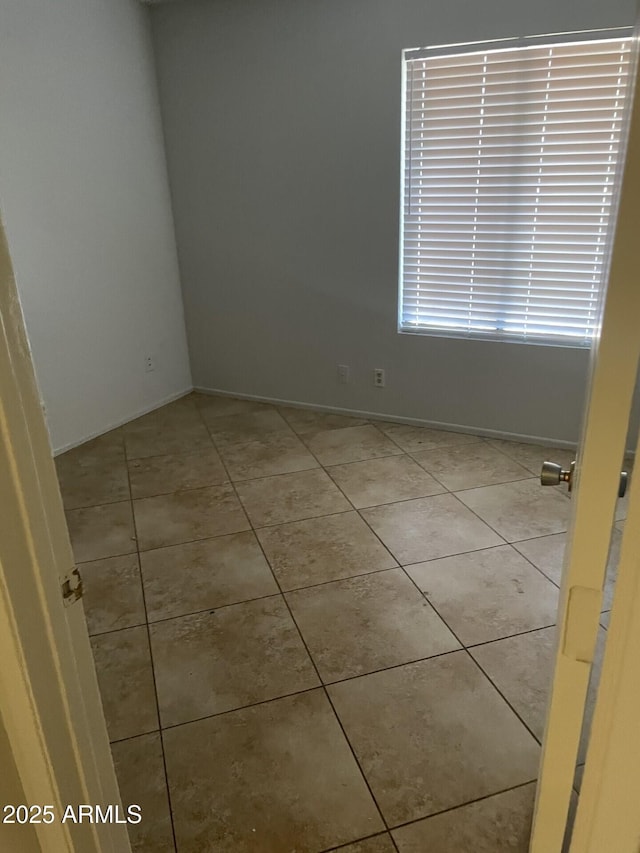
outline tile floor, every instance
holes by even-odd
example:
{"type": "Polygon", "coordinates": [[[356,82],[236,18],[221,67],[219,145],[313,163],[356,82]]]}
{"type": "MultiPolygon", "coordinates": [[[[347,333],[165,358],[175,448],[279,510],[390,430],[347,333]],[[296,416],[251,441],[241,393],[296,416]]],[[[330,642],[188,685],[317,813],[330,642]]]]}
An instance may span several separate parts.
{"type": "Polygon", "coordinates": [[[553,647],[561,558],[571,503],[561,490],[540,488],[537,478],[544,457],[568,464],[572,453],[462,434],[193,394],[58,457],[57,464],[73,547],[86,584],[85,608],[123,801],[142,805],[144,822],[130,831],[135,853],[387,853],[526,853],[553,647]]]}

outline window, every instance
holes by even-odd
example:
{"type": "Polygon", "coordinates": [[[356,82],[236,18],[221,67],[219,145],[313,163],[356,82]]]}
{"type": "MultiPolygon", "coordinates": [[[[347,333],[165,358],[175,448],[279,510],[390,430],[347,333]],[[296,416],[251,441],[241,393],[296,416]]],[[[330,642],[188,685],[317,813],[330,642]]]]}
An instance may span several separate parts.
{"type": "Polygon", "coordinates": [[[596,331],[598,295],[603,279],[613,223],[611,215],[617,165],[623,145],[624,115],[633,39],[617,37],[587,39],[582,35],[511,40],[500,43],[409,50],[404,53],[403,183],[399,331],[588,347],[596,331]]]}

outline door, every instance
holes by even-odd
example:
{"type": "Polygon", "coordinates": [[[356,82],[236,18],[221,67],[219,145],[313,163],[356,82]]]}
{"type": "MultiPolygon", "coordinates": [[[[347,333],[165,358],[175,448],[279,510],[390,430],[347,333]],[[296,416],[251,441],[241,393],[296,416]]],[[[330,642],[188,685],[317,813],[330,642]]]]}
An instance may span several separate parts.
{"type": "Polygon", "coordinates": [[[26,825],[0,823],[0,848],[85,853],[125,853],[130,850],[126,825],[62,822],[66,805],[118,805],[120,801],[81,602],[63,598],[63,585],[74,566],[51,450],[42,412],[5,237],[0,222],[0,506],[0,646],[3,655],[0,670],[0,745],[16,770],[2,778],[12,795],[23,799],[10,805],[31,807],[26,825]],[[52,810],[38,813],[37,806],[52,810]]]}
{"type": "MultiPolygon", "coordinates": [[[[599,628],[604,580],[617,503],[620,478],[640,356],[640,289],[637,272],[640,267],[640,88],[637,84],[630,103],[629,134],[600,336],[593,353],[589,399],[573,482],[573,507],[561,589],[555,671],[548,710],[530,849],[531,853],[558,853],[562,848],[571,795],[586,697],[599,628]]],[[[597,765],[602,766],[611,744],[605,726],[611,724],[611,702],[613,694],[612,666],[620,674],[624,642],[622,632],[632,630],[632,622],[621,617],[611,621],[584,782],[585,802],[579,808],[570,853],[611,850],[620,853],[638,853],[638,838],[633,846],[592,846],[586,802],[594,808],[598,795],[595,779],[597,765]],[[615,664],[609,653],[619,646],[615,664]],[[599,743],[600,756],[591,753],[599,743]]],[[[627,552],[627,563],[620,561],[618,587],[633,593],[633,521],[626,523],[622,548],[627,552]]],[[[632,482],[631,493],[639,493],[640,484],[632,482]]],[[[637,508],[631,497],[629,512],[637,508]]],[[[615,773],[613,769],[609,784],[614,785],[615,773]]],[[[640,712],[640,703],[635,707],[636,719],[640,712]]]]}
{"type": "MultiPolygon", "coordinates": [[[[582,784],[571,850],[598,853],[603,850],[640,851],[640,818],[638,814],[640,795],[640,688],[638,653],[640,647],[640,477],[636,476],[632,485],[618,571],[597,703],[593,720],[584,777],[582,784]]],[[[640,448],[636,446],[636,460],[640,448]]]]}

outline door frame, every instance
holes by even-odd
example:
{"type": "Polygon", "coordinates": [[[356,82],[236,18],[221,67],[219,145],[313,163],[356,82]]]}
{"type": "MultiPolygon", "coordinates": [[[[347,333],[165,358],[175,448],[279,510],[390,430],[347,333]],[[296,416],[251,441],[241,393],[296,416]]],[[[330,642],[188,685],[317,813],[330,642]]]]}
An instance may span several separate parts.
{"type": "MultiPolygon", "coordinates": [[[[556,659],[545,730],[530,849],[531,853],[558,853],[562,848],[571,797],[585,705],[600,623],[603,591],[617,501],[617,495],[640,359],[640,288],[637,283],[640,254],[637,225],[640,220],[640,87],[634,62],[625,160],[599,340],[593,350],[589,395],[574,483],[572,518],[568,534],[560,597],[556,659]]],[[[615,743],[610,738],[614,729],[605,732],[602,721],[604,709],[598,713],[599,749],[590,759],[588,790],[593,806],[596,761],[602,770],[615,743]]],[[[622,674],[621,639],[615,633],[630,627],[617,618],[608,631],[609,673],[614,668],[626,681],[632,673],[626,668],[622,674]]],[[[580,832],[570,846],[572,853],[594,850],[583,805],[580,811],[580,832]]],[[[608,676],[601,684],[597,702],[603,709],[612,706],[614,684],[608,676]]],[[[640,766],[623,783],[638,792],[640,766]]],[[[615,847],[616,853],[638,853],[636,847],[615,847]]],[[[634,55],[637,61],[638,28],[634,33],[634,55]]],[[[630,490],[637,492],[639,484],[633,483],[630,490]]]]}
{"type": "Polygon", "coordinates": [[[66,805],[121,805],[82,606],[80,602],[65,606],[60,583],[74,565],[58,483],[4,230],[0,221],[0,505],[0,646],[4,654],[0,671],[0,713],[28,806],[54,806],[55,822],[32,824],[42,851],[49,853],[130,853],[126,825],[60,822],[66,805]]]}

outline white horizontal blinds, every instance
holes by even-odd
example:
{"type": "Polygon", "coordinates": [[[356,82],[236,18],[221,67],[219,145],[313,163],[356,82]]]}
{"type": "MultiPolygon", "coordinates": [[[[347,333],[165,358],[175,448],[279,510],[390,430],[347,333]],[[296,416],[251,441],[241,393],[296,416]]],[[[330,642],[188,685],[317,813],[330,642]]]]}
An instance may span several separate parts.
{"type": "Polygon", "coordinates": [[[631,41],[617,38],[411,58],[406,54],[404,193],[401,329],[570,343],[588,345],[594,333],[598,292],[603,277],[629,67],[631,41]]]}

